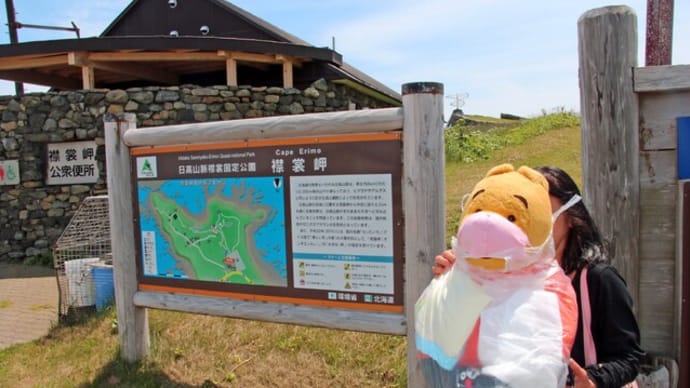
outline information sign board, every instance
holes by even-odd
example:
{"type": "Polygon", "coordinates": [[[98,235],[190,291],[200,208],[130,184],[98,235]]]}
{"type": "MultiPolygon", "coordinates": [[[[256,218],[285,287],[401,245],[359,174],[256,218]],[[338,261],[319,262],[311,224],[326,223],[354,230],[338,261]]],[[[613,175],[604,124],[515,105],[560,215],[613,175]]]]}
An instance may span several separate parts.
{"type": "Polygon", "coordinates": [[[185,146],[142,147],[131,150],[135,196],[135,232],[137,236],[138,283],[142,290],[225,296],[233,298],[382,311],[402,312],[403,306],[403,230],[401,188],[402,160],[401,133],[393,133],[264,140],[247,142],[185,146]]]}
{"type": "Polygon", "coordinates": [[[51,185],[62,185],[92,183],[97,183],[99,176],[99,171],[96,159],[97,145],[95,141],[81,141],[77,142],[51,143],[47,145],[47,175],[46,184],[51,185]]]}
{"type": "Polygon", "coordinates": [[[0,185],[15,185],[20,183],[19,165],[18,160],[2,160],[0,163],[0,185]]]}

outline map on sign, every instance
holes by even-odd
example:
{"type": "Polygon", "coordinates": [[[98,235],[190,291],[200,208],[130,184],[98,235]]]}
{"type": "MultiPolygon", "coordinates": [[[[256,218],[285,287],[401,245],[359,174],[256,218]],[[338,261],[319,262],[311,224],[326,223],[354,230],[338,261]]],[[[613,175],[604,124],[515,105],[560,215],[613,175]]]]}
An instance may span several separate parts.
{"type": "Polygon", "coordinates": [[[246,177],[240,178],[179,179],[139,181],[137,185],[142,249],[142,263],[144,276],[187,279],[238,284],[287,287],[287,264],[285,234],[284,187],[282,177],[246,177]]]}

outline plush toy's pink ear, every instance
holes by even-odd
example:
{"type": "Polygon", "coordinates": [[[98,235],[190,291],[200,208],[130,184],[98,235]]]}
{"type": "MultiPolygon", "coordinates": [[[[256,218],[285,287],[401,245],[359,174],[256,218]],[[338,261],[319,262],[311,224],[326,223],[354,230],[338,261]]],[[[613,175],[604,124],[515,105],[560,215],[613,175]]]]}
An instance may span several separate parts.
{"type": "Polygon", "coordinates": [[[486,175],[486,177],[503,174],[515,171],[513,165],[508,163],[506,163],[494,167],[489,170],[486,175]]]}
{"type": "Polygon", "coordinates": [[[542,174],[535,170],[529,167],[525,166],[521,166],[518,170],[519,173],[527,178],[531,181],[542,186],[548,191],[549,187],[548,186],[548,182],[542,174]]]}

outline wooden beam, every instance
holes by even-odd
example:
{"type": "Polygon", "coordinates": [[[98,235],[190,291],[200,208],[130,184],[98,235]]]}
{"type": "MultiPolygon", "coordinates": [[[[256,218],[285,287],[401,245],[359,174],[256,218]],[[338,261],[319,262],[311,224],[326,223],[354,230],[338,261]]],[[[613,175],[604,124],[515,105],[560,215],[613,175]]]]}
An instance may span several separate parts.
{"type": "Polygon", "coordinates": [[[81,66],[82,78],[82,88],[86,90],[95,89],[95,79],[94,70],[93,66],[87,65],[83,65],[85,66],[81,66]]]}
{"type": "Polygon", "coordinates": [[[680,282],[675,283],[681,287],[677,297],[679,301],[679,332],[677,336],[678,340],[678,355],[677,359],[680,365],[679,387],[688,386],[690,382],[690,275],[690,234],[690,181],[687,180],[679,182],[678,205],[678,218],[683,221],[678,222],[678,263],[680,267],[678,274],[680,278],[680,282]]]}
{"type": "Polygon", "coordinates": [[[67,62],[69,65],[76,66],[82,66],[83,64],[86,60],[87,53],[79,52],[69,52],[67,55],[67,62]]]}
{"type": "Polygon", "coordinates": [[[232,57],[231,57],[226,60],[226,82],[228,86],[238,86],[237,63],[232,57]]]}
{"type": "Polygon", "coordinates": [[[277,54],[275,57],[279,62],[283,63],[287,61],[291,63],[293,68],[298,67],[296,68],[301,68],[304,62],[305,62],[304,59],[291,56],[289,56],[277,54]]]}
{"type": "Polygon", "coordinates": [[[78,79],[69,78],[56,75],[51,75],[33,70],[0,70],[0,79],[42,85],[59,88],[60,89],[68,89],[75,90],[81,88],[82,84],[78,79]]]}
{"type": "Polygon", "coordinates": [[[132,63],[113,63],[105,61],[95,61],[91,60],[91,53],[82,54],[76,53],[69,53],[68,57],[70,65],[81,66],[90,66],[97,69],[136,77],[153,81],[166,85],[174,85],[178,84],[179,75],[175,73],[148,65],[140,65],[132,63]]]}
{"type": "Polygon", "coordinates": [[[89,64],[87,60],[83,59],[88,55],[84,53],[71,52],[67,54],[68,64],[72,66],[76,66],[81,68],[82,84],[82,89],[86,90],[95,89],[95,79],[94,70],[93,66],[89,64]]]}
{"type": "Polygon", "coordinates": [[[277,64],[282,62],[282,59],[277,59],[276,55],[262,54],[258,54],[239,52],[222,51],[222,50],[217,53],[219,57],[231,57],[238,61],[244,61],[262,63],[277,64]]]}
{"type": "MultiPolygon", "coordinates": [[[[678,144],[678,140],[677,136],[678,132],[676,119],[679,117],[690,116],[690,89],[684,91],[668,92],[642,93],[638,93],[640,117],[639,123],[640,127],[640,147],[642,151],[665,150],[676,150],[678,144]]],[[[675,168],[671,168],[671,170],[675,172],[675,168]]]]}
{"type": "Polygon", "coordinates": [[[675,92],[679,91],[690,90],[690,65],[670,65],[668,66],[660,66],[638,67],[633,70],[635,92],[675,92]]]}
{"type": "Polygon", "coordinates": [[[280,55],[266,54],[259,54],[221,50],[214,52],[206,51],[186,52],[188,51],[166,52],[126,52],[122,51],[116,52],[89,52],[88,59],[93,62],[100,61],[106,62],[107,61],[224,61],[229,58],[233,58],[237,61],[243,61],[259,63],[278,64],[282,63],[286,60],[290,60],[295,65],[300,65],[303,61],[293,58],[280,55]]]}
{"type": "Polygon", "coordinates": [[[44,67],[67,64],[68,60],[67,54],[41,57],[31,58],[3,58],[0,62],[0,70],[22,70],[30,68],[44,67]]]}
{"type": "Polygon", "coordinates": [[[283,87],[286,88],[292,88],[294,84],[293,81],[293,65],[291,61],[284,61],[282,67],[283,65],[283,87]]]}
{"type": "Polygon", "coordinates": [[[400,129],[403,124],[403,115],[402,108],[384,108],[361,111],[344,111],[255,118],[250,120],[235,120],[173,125],[162,127],[147,127],[128,130],[125,134],[125,143],[130,147],[159,145],[198,144],[220,142],[242,141],[249,138],[256,139],[265,139],[306,136],[316,136],[324,133],[324,128],[328,128],[328,134],[333,135],[359,133],[392,131],[400,129]]]}
{"type": "Polygon", "coordinates": [[[294,62],[292,58],[287,56],[281,55],[275,55],[276,60],[282,62],[283,82],[283,88],[292,88],[294,84],[294,79],[293,70],[294,62]]]}
{"type": "Polygon", "coordinates": [[[401,335],[405,334],[406,326],[405,317],[399,314],[339,309],[329,308],[326,312],[323,308],[297,305],[286,308],[284,304],[237,300],[224,298],[140,291],[135,293],[133,301],[137,307],[173,310],[199,314],[219,316],[311,326],[401,335]]]}
{"type": "Polygon", "coordinates": [[[293,70],[295,63],[302,63],[290,57],[282,55],[273,55],[255,54],[236,52],[232,52],[221,50],[217,52],[218,56],[226,58],[226,76],[228,85],[236,86],[238,82],[237,77],[237,61],[248,62],[255,64],[281,64],[283,75],[283,88],[292,88],[294,84],[294,75],[293,70]]]}
{"type": "Polygon", "coordinates": [[[225,58],[218,56],[216,52],[149,52],[93,52],[89,53],[89,59],[93,61],[224,61],[225,58]]]}

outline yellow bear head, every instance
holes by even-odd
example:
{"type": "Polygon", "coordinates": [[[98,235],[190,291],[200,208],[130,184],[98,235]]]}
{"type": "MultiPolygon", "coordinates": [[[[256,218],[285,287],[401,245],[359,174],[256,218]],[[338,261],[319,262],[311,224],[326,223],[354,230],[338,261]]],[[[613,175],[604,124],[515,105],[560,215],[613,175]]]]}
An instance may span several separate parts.
{"type": "MultiPolygon", "coordinates": [[[[487,212],[496,214],[518,227],[524,234],[529,241],[529,245],[534,247],[542,245],[550,235],[552,225],[550,200],[548,190],[548,183],[542,174],[531,168],[523,166],[516,171],[511,164],[502,164],[491,169],[482,180],[477,183],[471,193],[465,205],[458,235],[459,237],[466,222],[473,215],[482,212],[487,212]]],[[[488,270],[499,270],[505,268],[505,260],[492,257],[467,257],[468,263],[488,270]]],[[[490,245],[492,239],[501,239],[501,236],[484,236],[480,234],[474,234],[472,238],[485,238],[490,245]]]]}

